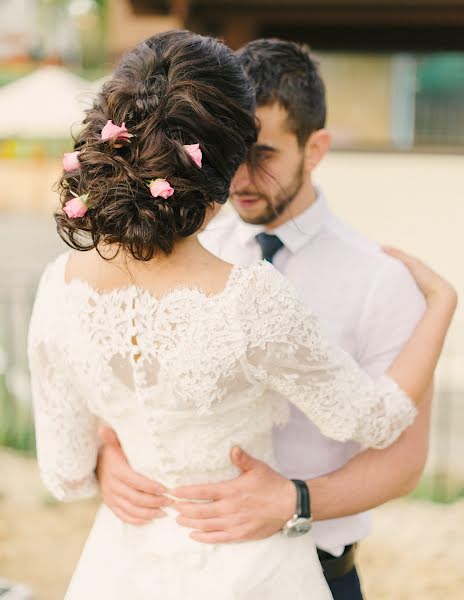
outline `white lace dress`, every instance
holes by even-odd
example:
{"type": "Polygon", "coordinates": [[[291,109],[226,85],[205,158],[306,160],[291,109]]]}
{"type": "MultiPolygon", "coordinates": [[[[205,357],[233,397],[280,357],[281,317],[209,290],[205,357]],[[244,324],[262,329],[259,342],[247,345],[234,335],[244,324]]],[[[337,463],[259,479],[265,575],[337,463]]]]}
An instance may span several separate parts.
{"type": "MultiPolygon", "coordinates": [[[[364,445],[381,448],[393,442],[413,420],[416,412],[409,398],[387,377],[374,383],[343,351],[332,347],[321,337],[317,318],[309,313],[286,280],[268,263],[234,267],[224,292],[210,297],[196,289],[177,289],[159,299],[135,286],[100,294],[80,280],[64,281],[68,252],[49,265],[42,276],[30,324],[29,353],[34,399],[39,467],[46,485],[58,499],[73,500],[98,493],[94,472],[97,454],[97,421],[104,420],[115,430],[133,469],[170,487],[185,484],[226,480],[238,474],[230,462],[230,449],[235,443],[273,466],[271,429],[288,418],[288,399],[297,406],[327,435],[341,441],[352,439],[364,445]]],[[[101,506],[66,595],[66,600],[273,600],[324,600],[331,597],[319,564],[311,535],[290,539],[277,534],[265,540],[232,544],[205,545],[190,539],[188,529],[178,526],[172,508],[167,516],[142,527],[124,524],[107,507],[101,506]]]]}

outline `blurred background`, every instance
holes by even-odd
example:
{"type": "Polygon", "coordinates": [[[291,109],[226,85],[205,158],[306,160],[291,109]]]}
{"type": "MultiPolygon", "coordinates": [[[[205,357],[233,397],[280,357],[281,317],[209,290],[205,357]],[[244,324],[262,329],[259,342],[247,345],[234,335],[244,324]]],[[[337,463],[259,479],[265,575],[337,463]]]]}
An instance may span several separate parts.
{"type": "MultiPolygon", "coordinates": [[[[334,148],[314,175],[323,187],[336,214],[378,241],[397,245],[422,257],[452,281],[463,298],[464,148],[464,0],[88,0],[0,0],[0,475],[0,576],[30,584],[38,600],[58,600],[63,594],[95,510],[94,501],[62,506],[49,499],[39,481],[36,468],[25,341],[29,317],[38,277],[46,262],[64,248],[55,232],[51,213],[57,200],[52,187],[60,172],[62,152],[72,150],[71,133],[97,90],[122,54],[146,37],[164,29],[185,28],[221,37],[234,49],[256,37],[275,36],[308,43],[319,58],[328,93],[329,123],[334,148]]],[[[464,307],[460,305],[438,371],[430,454],[423,480],[410,498],[393,502],[375,512],[375,534],[361,546],[361,568],[367,600],[464,598],[464,401],[464,307]]]]}

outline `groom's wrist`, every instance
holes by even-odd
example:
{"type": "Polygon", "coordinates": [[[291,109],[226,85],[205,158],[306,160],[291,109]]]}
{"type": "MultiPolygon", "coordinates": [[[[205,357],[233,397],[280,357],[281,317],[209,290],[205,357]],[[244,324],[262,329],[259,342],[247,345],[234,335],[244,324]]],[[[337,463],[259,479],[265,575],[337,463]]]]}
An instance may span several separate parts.
{"type": "Polygon", "coordinates": [[[296,503],[294,499],[294,505],[292,517],[286,521],[282,528],[282,533],[287,537],[297,537],[310,532],[312,525],[311,505],[309,487],[305,481],[296,479],[291,479],[290,481],[295,489],[296,503]]]}
{"type": "Polygon", "coordinates": [[[301,480],[297,479],[291,479],[294,485],[297,493],[297,501],[296,503],[295,514],[299,516],[299,517],[310,518],[312,517],[311,508],[311,501],[310,496],[309,487],[306,481],[301,480]]]}
{"type": "Polygon", "coordinates": [[[285,487],[282,494],[280,498],[282,523],[283,524],[293,517],[295,513],[295,509],[297,505],[297,491],[291,479],[285,479],[285,487]]]}
{"type": "Polygon", "coordinates": [[[327,475],[325,475],[312,479],[306,480],[311,496],[311,508],[313,521],[318,521],[332,518],[336,518],[333,513],[336,511],[336,506],[338,503],[338,488],[331,485],[330,480],[327,475]]]}
{"type": "Polygon", "coordinates": [[[298,484],[294,482],[302,481],[306,486],[308,497],[307,501],[309,513],[312,514],[312,498],[309,484],[312,483],[311,480],[306,481],[293,479],[286,479],[286,491],[284,495],[285,501],[282,512],[283,518],[286,522],[296,514],[301,514],[301,508],[299,505],[299,501],[298,484]]]}

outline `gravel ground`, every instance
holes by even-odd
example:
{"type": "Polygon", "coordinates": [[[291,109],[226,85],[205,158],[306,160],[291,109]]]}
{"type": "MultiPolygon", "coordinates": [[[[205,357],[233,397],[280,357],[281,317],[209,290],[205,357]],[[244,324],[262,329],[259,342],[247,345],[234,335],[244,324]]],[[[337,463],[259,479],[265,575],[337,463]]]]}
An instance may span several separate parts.
{"type": "MultiPolygon", "coordinates": [[[[447,506],[412,500],[401,500],[388,504],[375,512],[373,535],[360,545],[359,564],[366,600],[463,600],[464,593],[464,501],[447,506]]],[[[36,592],[38,600],[62,600],[69,579],[92,521],[96,506],[94,501],[66,504],[55,503],[46,494],[39,479],[35,461],[0,448],[0,576],[29,584],[36,592]]]]}
{"type": "Polygon", "coordinates": [[[360,567],[366,600],[462,600],[464,596],[464,500],[448,505],[440,505],[429,502],[405,499],[389,503],[374,512],[374,533],[360,545],[360,567]]]}

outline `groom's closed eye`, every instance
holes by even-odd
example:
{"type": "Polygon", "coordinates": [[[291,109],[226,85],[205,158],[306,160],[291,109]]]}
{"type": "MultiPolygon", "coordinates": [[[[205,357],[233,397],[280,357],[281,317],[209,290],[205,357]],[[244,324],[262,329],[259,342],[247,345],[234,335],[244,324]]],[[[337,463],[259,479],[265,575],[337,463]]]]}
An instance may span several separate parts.
{"type": "Polygon", "coordinates": [[[271,158],[279,153],[277,149],[272,146],[264,144],[256,144],[251,148],[249,156],[249,162],[255,166],[271,158]]]}

